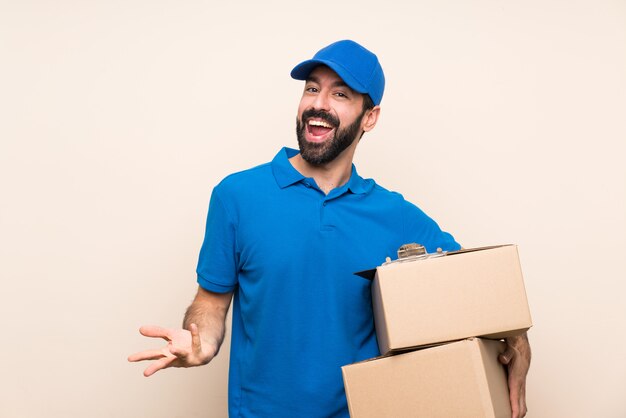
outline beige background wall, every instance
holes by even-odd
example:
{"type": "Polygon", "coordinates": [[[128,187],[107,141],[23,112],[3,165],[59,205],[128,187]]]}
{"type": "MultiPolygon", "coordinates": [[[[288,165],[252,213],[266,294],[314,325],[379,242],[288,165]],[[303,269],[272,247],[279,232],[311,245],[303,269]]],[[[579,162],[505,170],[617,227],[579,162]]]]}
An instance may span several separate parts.
{"type": "Polygon", "coordinates": [[[434,217],[466,247],[503,243],[519,243],[535,327],[530,332],[534,355],[528,389],[529,417],[625,417],[626,369],[626,267],[626,177],[624,144],[626,137],[626,1],[378,1],[366,0],[299,2],[289,1],[69,1],[0,0],[0,354],[0,417],[226,417],[227,347],[211,366],[190,370],[169,370],[145,380],[142,366],[126,363],[127,354],[159,344],[140,337],[136,329],[145,322],[177,327],[195,291],[195,268],[211,189],[224,175],[270,160],[281,145],[295,146],[294,119],[302,84],[288,78],[292,66],[332,40],[351,37],[379,53],[388,81],[379,127],[364,137],[355,159],[361,174],[402,193],[434,217]]]}

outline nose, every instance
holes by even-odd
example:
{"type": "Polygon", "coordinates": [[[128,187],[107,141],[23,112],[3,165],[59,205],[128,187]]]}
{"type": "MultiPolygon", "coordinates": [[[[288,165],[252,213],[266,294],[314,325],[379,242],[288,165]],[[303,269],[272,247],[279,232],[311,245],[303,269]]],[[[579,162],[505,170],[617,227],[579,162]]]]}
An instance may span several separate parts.
{"type": "Polygon", "coordinates": [[[323,110],[327,111],[330,110],[329,99],[328,95],[323,92],[319,92],[315,97],[315,99],[312,104],[312,107],[316,110],[323,110]]]}

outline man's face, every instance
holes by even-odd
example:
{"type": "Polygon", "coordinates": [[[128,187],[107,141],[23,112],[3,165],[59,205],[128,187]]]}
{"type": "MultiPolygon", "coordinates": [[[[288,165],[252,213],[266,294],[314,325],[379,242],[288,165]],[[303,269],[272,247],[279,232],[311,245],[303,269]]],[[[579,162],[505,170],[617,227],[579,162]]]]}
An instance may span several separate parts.
{"type": "Polygon", "coordinates": [[[349,88],[338,75],[328,67],[321,66],[314,69],[308,77],[298,110],[297,123],[297,134],[300,151],[304,160],[314,165],[323,165],[332,161],[353,143],[362,134],[363,108],[363,96],[349,88]]]}

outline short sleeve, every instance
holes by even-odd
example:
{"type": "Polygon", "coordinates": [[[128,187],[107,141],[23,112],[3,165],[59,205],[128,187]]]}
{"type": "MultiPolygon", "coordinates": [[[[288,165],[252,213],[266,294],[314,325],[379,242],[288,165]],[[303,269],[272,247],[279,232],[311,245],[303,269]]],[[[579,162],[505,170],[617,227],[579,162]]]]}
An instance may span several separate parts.
{"type": "Polygon", "coordinates": [[[415,205],[407,201],[404,201],[403,213],[404,239],[404,243],[418,243],[425,246],[427,252],[434,252],[439,248],[445,251],[455,251],[460,249],[461,247],[450,233],[443,231],[436,222],[415,205]]]}
{"type": "Polygon", "coordinates": [[[237,269],[236,228],[235,223],[225,204],[218,186],[214,189],[210,200],[204,240],[200,252],[197,270],[197,282],[203,289],[219,293],[224,293],[234,290],[237,284],[237,269]]]}

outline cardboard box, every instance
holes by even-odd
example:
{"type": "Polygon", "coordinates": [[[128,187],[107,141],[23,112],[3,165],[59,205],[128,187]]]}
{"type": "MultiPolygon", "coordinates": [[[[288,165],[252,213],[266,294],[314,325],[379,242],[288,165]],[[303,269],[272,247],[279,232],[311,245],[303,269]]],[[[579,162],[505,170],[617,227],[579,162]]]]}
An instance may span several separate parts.
{"type": "Polygon", "coordinates": [[[489,418],[510,417],[511,413],[505,368],[497,360],[498,354],[504,351],[504,342],[474,338],[423,349],[412,352],[374,359],[342,367],[345,389],[351,418],[408,418],[412,417],[445,418],[489,418]]]}
{"type": "Polygon", "coordinates": [[[516,245],[506,245],[452,252],[444,256],[384,265],[361,275],[374,275],[372,286],[372,297],[376,331],[381,354],[421,346],[473,337],[483,337],[499,339],[518,334],[528,329],[532,324],[516,245]]]}

